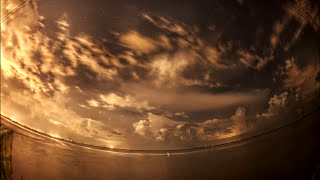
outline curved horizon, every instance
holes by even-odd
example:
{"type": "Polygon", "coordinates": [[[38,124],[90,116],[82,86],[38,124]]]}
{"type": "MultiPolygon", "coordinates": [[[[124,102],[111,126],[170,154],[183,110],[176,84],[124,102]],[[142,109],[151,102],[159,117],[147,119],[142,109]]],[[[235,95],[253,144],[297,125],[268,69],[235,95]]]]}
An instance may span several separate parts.
{"type": "MultiPolygon", "coordinates": [[[[211,145],[205,146],[201,146],[192,148],[176,149],[163,149],[159,150],[147,149],[125,149],[113,147],[101,146],[74,141],[70,139],[65,139],[61,137],[56,137],[52,135],[41,132],[37,130],[31,128],[22,124],[17,121],[13,120],[6,116],[2,114],[1,115],[1,120],[6,120],[5,121],[6,123],[10,123],[15,127],[19,128],[24,131],[29,130],[37,135],[41,135],[43,137],[50,138],[48,139],[58,140],[65,143],[68,143],[98,150],[117,152],[124,153],[142,153],[140,152],[151,154],[163,154],[170,153],[174,154],[185,153],[191,153],[197,151],[204,151],[210,149],[226,147],[230,145],[234,145],[261,137],[262,136],[278,131],[302,120],[310,116],[320,110],[320,106],[318,106],[315,110],[311,112],[299,119],[297,119],[288,123],[272,129],[264,132],[247,137],[240,139],[234,141],[211,145]]],[[[6,127],[16,132],[15,130],[5,125],[5,127],[6,127]]],[[[3,121],[1,123],[1,125],[3,125],[2,123],[3,121]]]]}

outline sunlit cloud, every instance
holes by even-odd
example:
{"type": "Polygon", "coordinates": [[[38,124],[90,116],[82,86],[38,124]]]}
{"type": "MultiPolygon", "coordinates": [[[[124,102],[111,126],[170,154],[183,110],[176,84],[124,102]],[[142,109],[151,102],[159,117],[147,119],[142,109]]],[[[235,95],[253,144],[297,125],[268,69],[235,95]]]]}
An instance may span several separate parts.
{"type": "MultiPolygon", "coordinates": [[[[319,73],[319,66],[308,64],[303,67],[298,66],[294,59],[286,61],[286,65],[282,68],[281,91],[273,94],[270,88],[254,86],[242,86],[242,82],[254,80],[244,75],[252,72],[261,73],[268,64],[275,61],[273,51],[262,53],[254,47],[247,49],[235,41],[209,40],[203,37],[200,26],[179,21],[171,17],[155,16],[145,13],[138,17],[154,29],[154,33],[148,34],[136,28],[130,28],[116,33],[110,30],[106,32],[111,38],[103,40],[85,32],[73,32],[72,18],[67,13],[63,13],[55,19],[48,19],[38,15],[36,1],[27,5],[28,13],[16,15],[14,19],[8,17],[1,24],[1,112],[11,117],[15,117],[25,124],[40,131],[61,137],[89,143],[101,144],[108,147],[129,147],[145,148],[144,144],[139,146],[141,138],[152,145],[157,144],[163,147],[170,143],[176,148],[180,142],[182,147],[189,144],[207,142],[240,135],[249,129],[249,118],[256,115],[261,122],[278,114],[289,104],[289,98],[314,93],[319,84],[316,78],[319,73]],[[255,110],[249,108],[258,104],[255,110]],[[215,114],[221,112],[220,117],[215,114]]],[[[275,22],[270,40],[270,49],[274,49],[281,44],[280,37],[284,32],[291,16],[275,22]]],[[[13,9],[17,8],[23,0],[15,0],[1,8],[2,18],[13,9]]],[[[211,24],[210,33],[220,33],[215,24],[211,24]]],[[[297,32],[299,37],[301,32],[297,32]]]]}
{"type": "Polygon", "coordinates": [[[320,84],[319,83],[316,79],[319,73],[319,65],[308,65],[304,68],[300,68],[295,64],[295,60],[293,58],[291,59],[286,60],[286,64],[284,70],[284,75],[285,73],[286,77],[284,80],[284,86],[289,89],[294,88],[294,89],[298,89],[304,95],[306,95],[319,91],[320,84]]]}
{"type": "Polygon", "coordinates": [[[101,101],[107,105],[107,107],[112,106],[112,107],[116,106],[125,108],[126,107],[133,108],[137,110],[141,110],[145,109],[146,110],[151,110],[155,108],[151,106],[150,106],[148,102],[146,101],[138,101],[133,97],[129,95],[127,95],[124,97],[119,96],[113,93],[106,95],[100,95],[100,97],[101,101]]]}
{"type": "Polygon", "coordinates": [[[193,29],[190,29],[182,24],[177,23],[173,22],[168,19],[164,17],[160,17],[154,18],[147,14],[143,14],[144,19],[145,18],[154,25],[162,29],[164,29],[177,34],[184,36],[188,34],[190,31],[191,33],[193,29]],[[189,32],[186,29],[187,28],[188,28],[189,32]]]}
{"type": "Polygon", "coordinates": [[[185,91],[177,89],[157,89],[142,87],[139,85],[132,85],[125,89],[129,91],[136,92],[135,96],[139,99],[148,99],[150,104],[157,106],[163,107],[163,106],[173,110],[180,111],[193,111],[219,109],[236,105],[244,104],[248,104],[259,101],[264,100],[268,92],[267,90],[256,90],[248,92],[240,93],[234,93],[236,92],[214,94],[197,92],[195,91],[185,91]]]}
{"type": "Polygon", "coordinates": [[[258,69],[259,70],[263,68],[268,62],[269,61],[273,59],[273,56],[271,55],[268,57],[261,57],[255,54],[251,53],[247,52],[249,51],[239,50],[238,53],[240,56],[240,62],[246,66],[252,68],[258,69]]]}
{"type": "Polygon", "coordinates": [[[268,103],[269,107],[267,110],[268,111],[261,114],[258,114],[257,117],[271,117],[277,115],[279,115],[283,110],[286,106],[287,104],[288,92],[285,92],[278,95],[275,95],[269,99],[268,103]]]}
{"type": "Polygon", "coordinates": [[[133,127],[135,128],[135,133],[139,134],[150,141],[154,140],[157,141],[171,141],[176,139],[176,141],[187,142],[193,139],[203,141],[210,141],[230,137],[235,136],[247,130],[248,126],[246,120],[246,109],[242,107],[238,107],[235,112],[231,117],[224,119],[213,119],[205,121],[200,123],[184,122],[179,122],[160,116],[149,113],[148,115],[148,119],[143,120],[133,123],[133,127]],[[167,138],[170,137],[170,139],[167,138]]]}
{"type": "Polygon", "coordinates": [[[140,55],[144,53],[150,53],[154,51],[158,48],[157,42],[152,39],[142,36],[142,35],[135,31],[131,31],[127,33],[120,36],[120,42],[124,44],[123,45],[127,47],[140,55]]]}

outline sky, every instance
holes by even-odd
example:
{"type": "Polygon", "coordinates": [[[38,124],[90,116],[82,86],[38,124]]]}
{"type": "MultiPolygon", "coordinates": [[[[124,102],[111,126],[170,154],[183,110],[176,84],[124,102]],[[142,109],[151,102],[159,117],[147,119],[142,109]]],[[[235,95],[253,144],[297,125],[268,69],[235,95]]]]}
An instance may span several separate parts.
{"type": "MultiPolygon", "coordinates": [[[[319,106],[319,70],[320,40],[319,31],[295,1],[269,1],[264,3],[246,0],[222,1],[130,1],[40,0],[36,1],[14,0],[1,1],[1,113],[36,130],[52,135],[85,143],[116,148],[137,149],[174,149],[206,146],[266,131],[284,123],[299,119],[319,106]]],[[[319,24],[319,5],[311,1],[300,1],[316,23],[319,24]]]]}

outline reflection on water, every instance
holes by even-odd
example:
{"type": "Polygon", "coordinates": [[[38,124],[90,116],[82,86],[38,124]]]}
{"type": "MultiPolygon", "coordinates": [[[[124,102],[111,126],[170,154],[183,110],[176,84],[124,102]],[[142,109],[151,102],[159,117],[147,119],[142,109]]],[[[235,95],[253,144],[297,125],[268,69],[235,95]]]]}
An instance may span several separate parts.
{"type": "Polygon", "coordinates": [[[284,177],[310,177],[313,170],[314,161],[319,149],[319,132],[316,131],[320,124],[319,120],[320,112],[318,111],[305,119],[280,130],[240,144],[234,144],[216,148],[204,149],[200,151],[180,152],[172,152],[146,153],[142,151],[138,152],[126,153],[99,150],[36,136],[28,136],[29,134],[24,132],[14,133],[12,154],[13,174],[14,179],[55,179],[149,179],[153,178],[162,179],[190,179],[203,178],[230,179],[252,179],[271,176],[284,177]]]}

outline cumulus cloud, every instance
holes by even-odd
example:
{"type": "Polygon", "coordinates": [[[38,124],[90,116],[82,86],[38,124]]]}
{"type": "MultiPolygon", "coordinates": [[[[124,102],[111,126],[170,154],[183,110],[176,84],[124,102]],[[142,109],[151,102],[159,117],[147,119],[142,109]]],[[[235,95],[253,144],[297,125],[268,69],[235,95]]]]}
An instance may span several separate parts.
{"type": "Polygon", "coordinates": [[[135,130],[134,132],[142,136],[147,139],[152,140],[160,141],[164,141],[169,130],[172,131],[172,127],[173,129],[180,123],[167,118],[162,116],[156,115],[152,113],[148,113],[148,115],[147,119],[143,120],[141,120],[132,124],[135,130]]]}
{"type": "Polygon", "coordinates": [[[284,80],[284,84],[285,88],[290,89],[299,89],[303,95],[307,95],[319,91],[320,84],[319,83],[316,79],[318,74],[319,74],[319,65],[312,65],[312,64],[305,66],[307,67],[300,68],[295,64],[295,60],[293,58],[291,59],[286,60],[286,65],[283,73],[287,76],[284,80]]]}
{"type": "Polygon", "coordinates": [[[147,119],[132,123],[136,133],[150,141],[158,141],[189,142],[192,140],[197,140],[201,142],[209,141],[231,137],[238,135],[244,132],[248,128],[247,124],[246,115],[246,109],[243,107],[238,107],[235,112],[231,117],[224,119],[213,119],[205,121],[200,123],[192,122],[180,122],[172,120],[162,116],[156,115],[149,113],[147,119]]]}
{"type": "MultiPolygon", "coordinates": [[[[16,79],[23,84],[29,99],[20,98],[20,102],[13,100],[20,94],[11,86],[12,93],[7,93],[5,98],[7,103],[3,104],[5,109],[1,111],[11,115],[15,114],[7,109],[12,106],[22,106],[24,110],[31,112],[29,121],[32,127],[41,129],[47,133],[48,124],[59,127],[56,131],[68,133],[62,136],[68,137],[72,132],[79,135],[86,131],[85,136],[100,139],[110,138],[111,134],[106,125],[89,117],[85,117],[67,106],[73,102],[68,97],[67,93],[74,88],[68,83],[68,78],[81,78],[85,76],[96,83],[120,79],[119,72],[127,67],[120,63],[120,58],[127,58],[130,64],[134,64],[141,68],[149,69],[148,73],[160,87],[169,82],[174,85],[204,85],[201,80],[189,80],[183,76],[183,71],[198,59],[213,64],[214,68],[223,69],[228,67],[219,60],[226,48],[219,48],[215,51],[213,47],[209,47],[209,52],[202,57],[200,51],[204,43],[194,34],[195,30],[188,36],[187,41],[177,38],[177,50],[170,55],[166,53],[151,56],[149,63],[140,63],[136,56],[155,52],[160,47],[172,50],[173,44],[166,35],[159,36],[160,41],[153,40],[133,31],[120,36],[120,42],[130,50],[119,54],[113,54],[98,41],[83,33],[72,36],[69,30],[68,15],[64,14],[55,22],[57,27],[56,37],[52,37],[43,32],[46,25],[42,24],[43,18],[35,19],[28,24],[28,28],[16,28],[8,25],[1,35],[6,41],[1,42],[2,59],[1,66],[2,75],[6,82],[12,79],[16,79]],[[189,47],[193,47],[191,51],[181,50],[189,47]],[[78,71],[85,66],[87,71],[82,72],[78,71]],[[43,123],[36,123],[37,119],[43,119],[43,123]],[[47,107],[51,110],[41,112],[47,107]],[[147,46],[141,49],[141,43],[147,46]],[[213,54],[214,50],[218,55],[213,54]]],[[[195,111],[199,110],[221,108],[254,101],[259,96],[251,93],[210,94],[194,92],[177,93],[178,89],[173,88],[168,92],[162,91],[163,87],[154,91],[141,87],[142,89],[121,95],[112,92],[98,93],[98,98],[89,97],[81,103],[86,104],[93,108],[105,108],[109,110],[114,110],[118,108],[125,108],[139,112],[155,110],[159,107],[165,107],[175,111],[182,111],[186,110],[195,111]]],[[[151,134],[158,141],[163,141],[170,135],[186,140],[190,140],[191,130],[182,124],[164,117],[149,113],[147,119],[136,122],[133,126],[137,134],[142,135],[151,134]]],[[[166,24],[160,27],[181,35],[185,34],[183,26],[166,24]]],[[[134,72],[136,81],[145,78],[134,72]]],[[[82,94],[90,93],[85,87],[81,87],[82,94]]],[[[188,117],[185,113],[176,113],[175,116],[188,117]]],[[[165,19],[161,19],[164,24],[165,19]]]]}
{"type": "Polygon", "coordinates": [[[242,132],[245,130],[246,130],[247,126],[246,117],[246,110],[247,112],[246,108],[242,107],[238,107],[234,115],[230,118],[233,122],[234,123],[234,127],[233,127],[235,132],[237,133],[242,132]]]}
{"type": "Polygon", "coordinates": [[[268,102],[269,107],[266,112],[257,115],[258,119],[260,117],[269,117],[273,116],[278,115],[283,111],[287,104],[288,92],[284,92],[284,93],[277,95],[272,96],[268,102]]]}
{"type": "Polygon", "coordinates": [[[226,138],[238,135],[244,131],[247,130],[246,115],[246,109],[243,107],[238,107],[235,112],[236,113],[229,118],[225,119],[213,119],[202,122],[203,123],[198,123],[198,127],[195,127],[198,138],[205,141],[210,141],[215,139],[219,139],[226,138]]]}
{"type": "Polygon", "coordinates": [[[148,135],[150,131],[149,127],[150,129],[150,125],[151,126],[149,121],[147,120],[141,120],[135,123],[133,123],[133,127],[135,128],[135,133],[137,133],[142,136],[146,136],[147,133],[148,135]]]}
{"type": "Polygon", "coordinates": [[[280,119],[285,120],[294,119],[300,117],[306,113],[311,111],[315,107],[319,105],[317,101],[319,93],[320,87],[319,81],[317,79],[319,72],[319,65],[317,64],[310,63],[302,66],[298,66],[295,59],[291,58],[286,60],[284,66],[280,68],[280,73],[283,84],[282,93],[278,94],[274,94],[268,101],[268,109],[264,112],[255,116],[260,120],[268,120],[259,122],[262,123],[274,122],[275,119],[279,120],[280,119]]]}
{"type": "MultiPolygon", "coordinates": [[[[85,33],[71,33],[72,22],[67,14],[63,14],[57,19],[51,21],[37,15],[35,10],[25,21],[19,17],[11,23],[1,22],[1,85],[2,113],[19,116],[19,119],[26,119],[29,125],[44,132],[57,134],[61,136],[88,142],[99,141],[106,143],[119,141],[126,144],[127,138],[134,134],[155,142],[166,142],[171,140],[179,142],[192,142],[196,140],[208,141],[216,139],[239,135],[247,128],[246,109],[241,107],[263,101],[267,94],[268,90],[234,88],[221,82],[221,72],[235,72],[240,69],[245,71],[241,63],[250,68],[261,70],[271,58],[259,56],[256,52],[238,48],[235,42],[218,42],[210,43],[200,36],[200,29],[194,25],[189,25],[169,18],[159,17],[144,14],[143,18],[156,29],[154,36],[148,36],[141,31],[130,29],[118,34],[110,33],[113,38],[112,42],[108,40],[103,41],[85,33]],[[193,113],[217,111],[237,107],[233,115],[228,114],[223,118],[213,118],[203,122],[189,115],[193,113]],[[47,23],[52,23],[53,28],[47,28],[47,23]]],[[[289,78],[297,78],[292,71],[304,72],[300,68],[291,68],[285,69],[288,77],[285,83],[288,88],[294,87],[294,82],[289,78]]],[[[276,100],[269,103],[272,112],[271,106],[276,106],[276,100]]],[[[303,74],[304,80],[311,77],[303,74]]],[[[295,86],[303,85],[302,81],[295,86]]],[[[312,71],[307,69],[307,74],[312,71]]]]}

